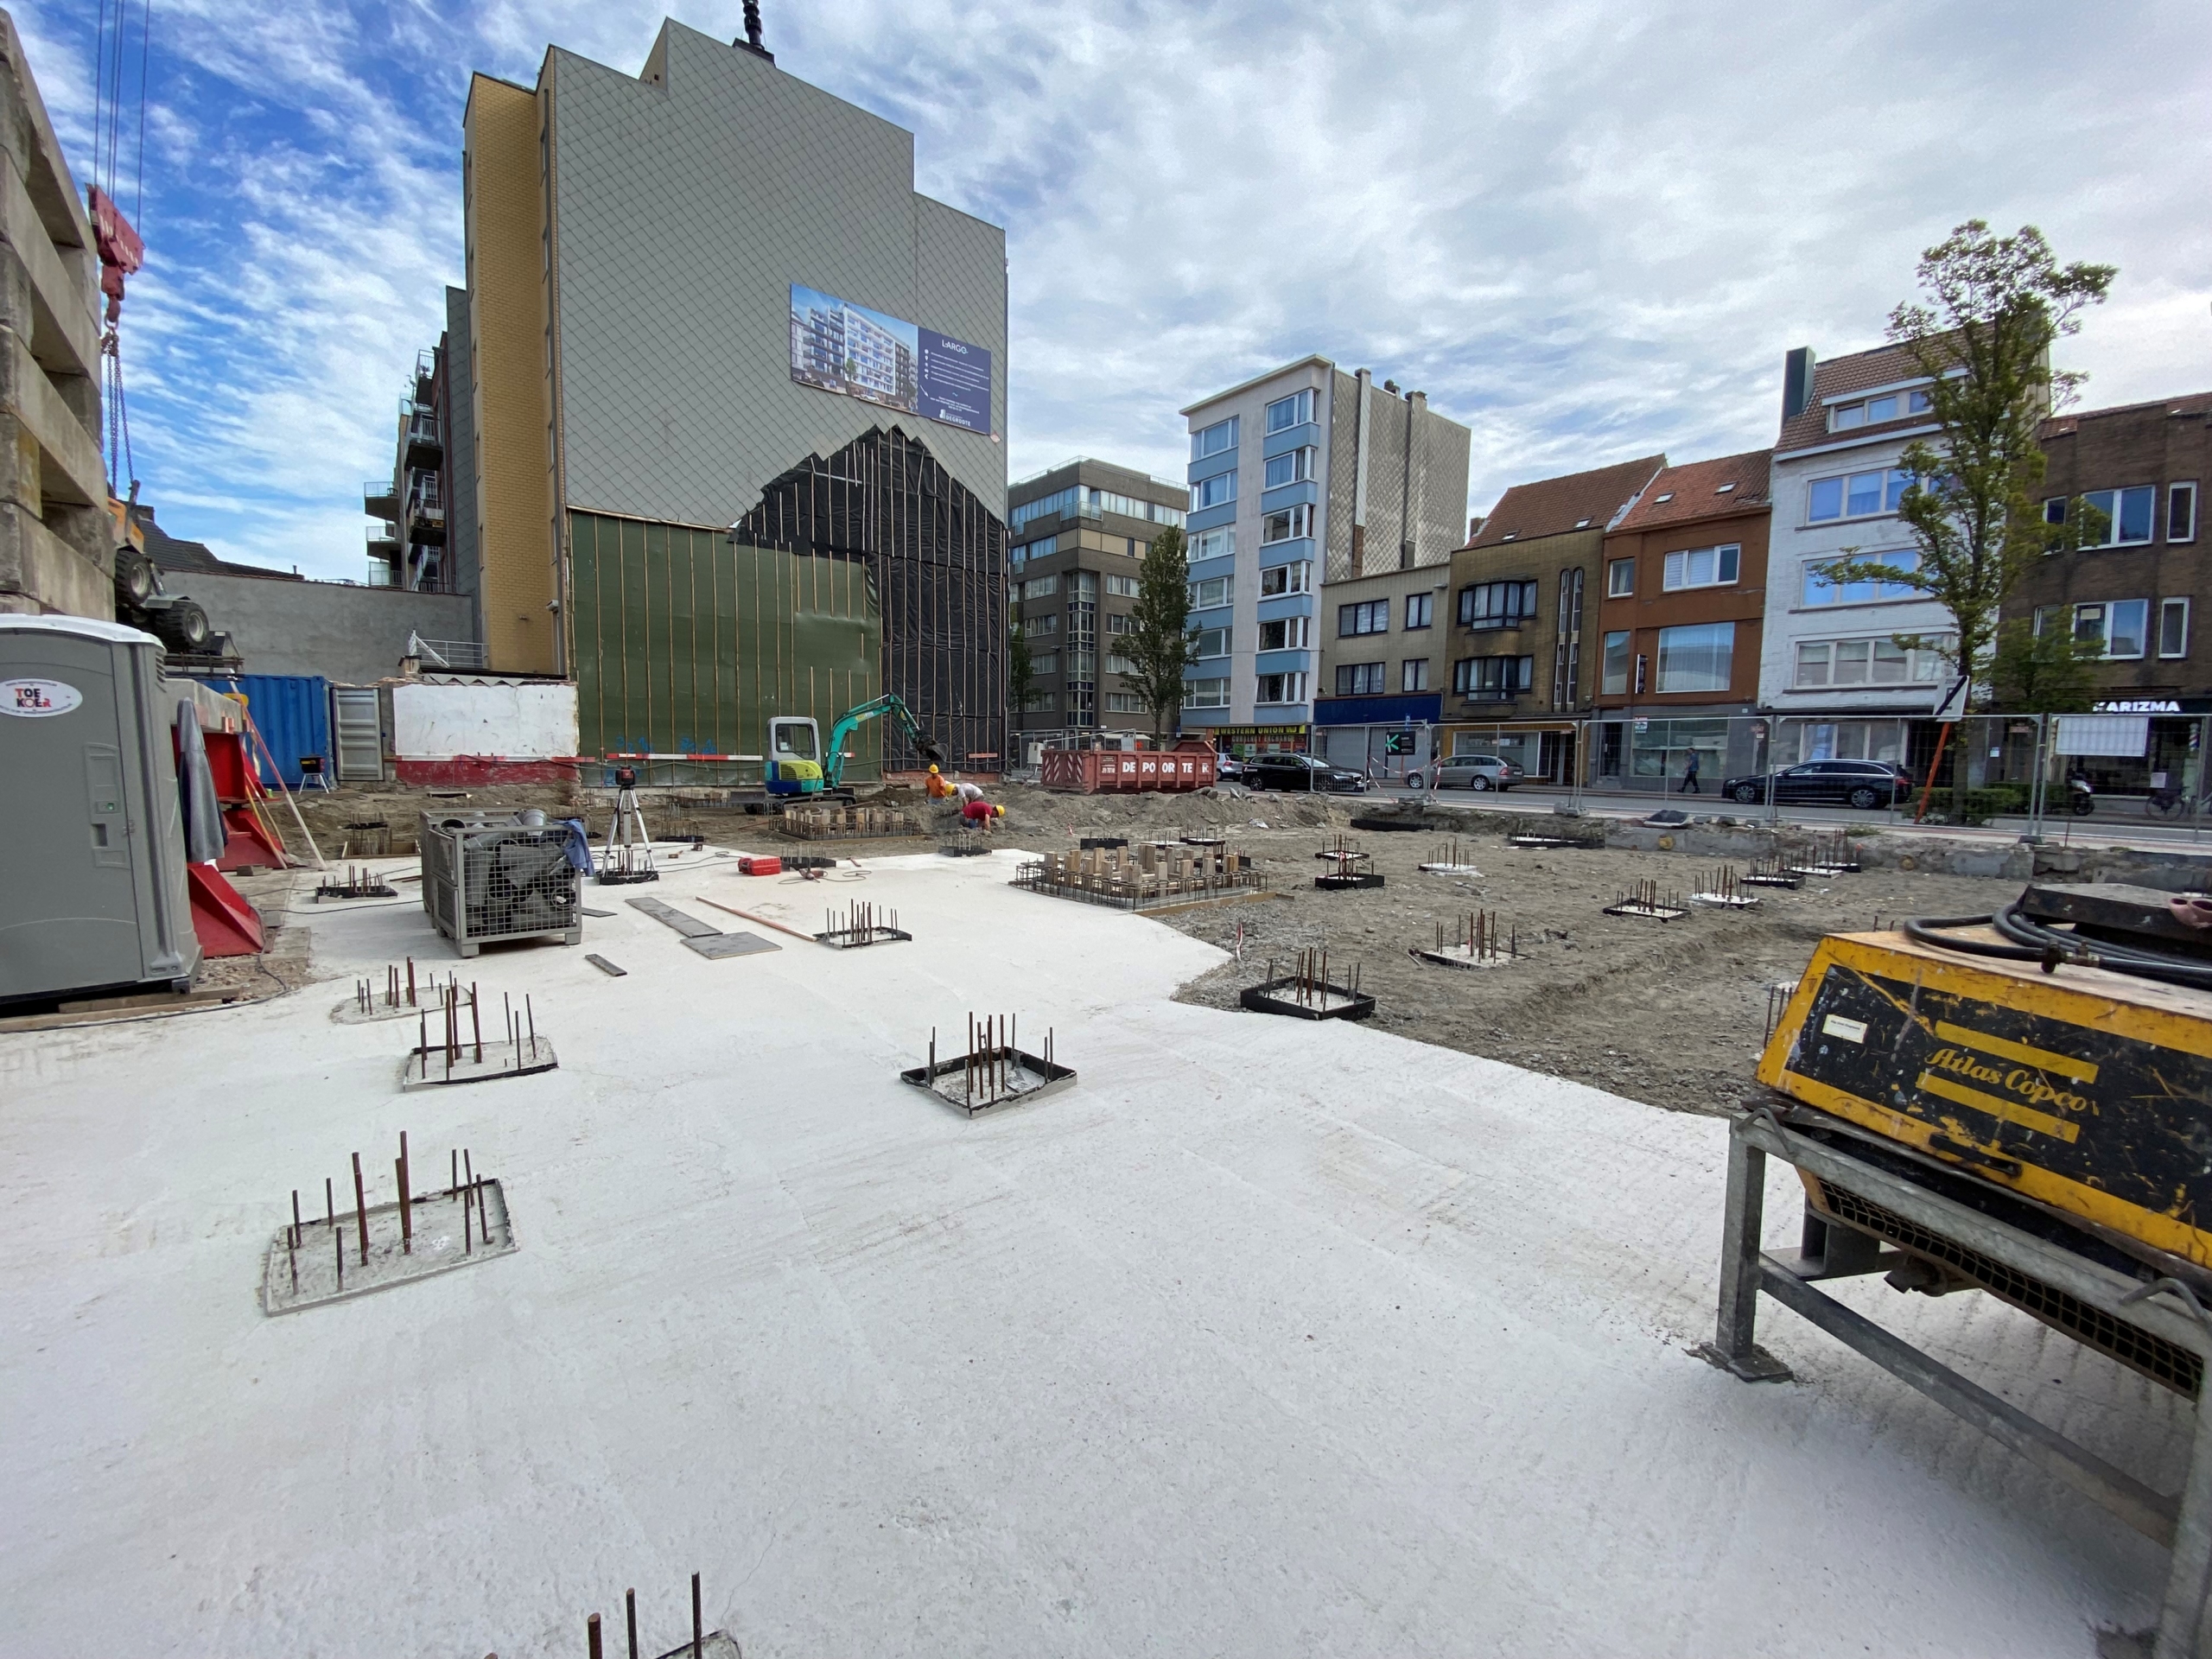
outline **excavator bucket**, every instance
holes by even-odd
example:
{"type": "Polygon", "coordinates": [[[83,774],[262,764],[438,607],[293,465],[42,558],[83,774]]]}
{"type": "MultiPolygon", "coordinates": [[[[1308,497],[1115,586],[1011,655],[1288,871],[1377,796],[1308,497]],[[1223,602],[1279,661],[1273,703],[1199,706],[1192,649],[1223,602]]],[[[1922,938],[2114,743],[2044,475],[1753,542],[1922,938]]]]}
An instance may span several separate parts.
{"type": "Polygon", "coordinates": [[[918,753],[925,763],[940,766],[945,764],[944,753],[939,745],[925,736],[917,735],[916,744],[918,753]]]}

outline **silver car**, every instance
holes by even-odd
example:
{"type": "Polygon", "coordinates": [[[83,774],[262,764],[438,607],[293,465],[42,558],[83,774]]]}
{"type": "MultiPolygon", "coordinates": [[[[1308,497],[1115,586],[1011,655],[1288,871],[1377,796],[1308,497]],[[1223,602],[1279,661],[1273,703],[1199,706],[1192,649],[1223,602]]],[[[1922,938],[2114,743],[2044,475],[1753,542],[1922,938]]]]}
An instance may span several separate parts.
{"type": "MultiPolygon", "coordinates": [[[[1525,777],[1525,768],[1496,755],[1461,754],[1435,763],[1435,789],[1465,788],[1478,791],[1507,790],[1525,777]]],[[[1408,782],[1419,787],[1418,777],[1408,779],[1408,782]]]]}

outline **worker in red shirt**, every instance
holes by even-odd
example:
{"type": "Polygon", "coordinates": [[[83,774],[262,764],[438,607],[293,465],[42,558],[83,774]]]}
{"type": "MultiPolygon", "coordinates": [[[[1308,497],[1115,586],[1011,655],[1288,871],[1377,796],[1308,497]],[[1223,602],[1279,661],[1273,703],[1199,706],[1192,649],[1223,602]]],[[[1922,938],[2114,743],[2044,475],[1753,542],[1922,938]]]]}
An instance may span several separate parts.
{"type": "MultiPolygon", "coordinates": [[[[1003,807],[994,805],[984,800],[979,790],[973,797],[963,797],[961,810],[961,816],[964,824],[971,827],[979,825],[988,829],[1005,815],[1003,807]]],[[[961,787],[963,791],[975,786],[963,784],[961,787]]]]}

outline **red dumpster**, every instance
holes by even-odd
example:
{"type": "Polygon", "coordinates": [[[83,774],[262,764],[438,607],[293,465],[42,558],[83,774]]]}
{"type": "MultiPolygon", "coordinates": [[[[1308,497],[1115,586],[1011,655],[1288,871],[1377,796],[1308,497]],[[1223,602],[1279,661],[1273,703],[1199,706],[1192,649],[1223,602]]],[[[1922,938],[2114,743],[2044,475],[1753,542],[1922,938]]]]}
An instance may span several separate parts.
{"type": "Polygon", "coordinates": [[[1042,783],[1046,788],[1085,793],[1122,791],[1187,791],[1211,785],[1216,780],[1216,753],[1211,743],[1200,738],[1184,738],[1167,750],[1128,750],[1095,748],[1046,748],[1042,754],[1042,783]]]}

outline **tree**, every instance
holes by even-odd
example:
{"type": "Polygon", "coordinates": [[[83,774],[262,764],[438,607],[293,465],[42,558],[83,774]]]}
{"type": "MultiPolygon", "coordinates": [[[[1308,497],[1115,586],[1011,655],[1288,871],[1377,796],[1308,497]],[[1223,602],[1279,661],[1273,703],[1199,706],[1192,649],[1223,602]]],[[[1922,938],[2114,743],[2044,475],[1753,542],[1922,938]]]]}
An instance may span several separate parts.
{"type": "MultiPolygon", "coordinates": [[[[1908,445],[1898,463],[1913,479],[1898,509],[1918,548],[1918,566],[1910,571],[1847,555],[1822,567],[1832,582],[1875,581],[1918,590],[1948,611],[1954,634],[1942,650],[1955,675],[1986,672],[2001,607],[2027,568],[2052,545],[2036,498],[2047,464],[2037,441],[2038,423],[2074,397],[2083,376],[2051,368],[2050,353],[2056,340],[2079,332],[2081,311],[2105,300],[2116,268],[2078,262],[2061,267],[2039,229],[2026,226],[2012,237],[1997,237],[1978,219],[1959,226],[1946,241],[1923,252],[1916,274],[1926,297],[1902,303],[1892,312],[1886,334],[1927,377],[1939,438],[1908,445]]],[[[1907,637],[1897,643],[1924,647],[1933,642],[1907,637]]]]}
{"type": "Polygon", "coordinates": [[[1008,690],[1010,708],[1015,728],[1019,728],[1019,716],[1027,705],[1034,680],[1033,662],[1018,608],[1009,605],[1008,614],[1008,690]]]}
{"type": "Polygon", "coordinates": [[[1154,539],[1142,563],[1135,607],[1130,616],[1130,630],[1122,637],[1122,652],[1132,661],[1135,673],[1124,677],[1154,714],[1155,736],[1163,734],[1170,720],[1180,715],[1185,670],[1197,661],[1197,632],[1188,626],[1189,603],[1188,564],[1183,531],[1171,526],[1154,539]]]}
{"type": "Polygon", "coordinates": [[[2015,619],[1999,626],[1988,677],[2001,709],[2024,714],[2080,713],[2090,709],[2096,686],[2096,665],[2102,660],[2103,641],[2099,638],[2081,639],[2064,623],[2054,623],[2037,634],[2027,619],[2015,619]]]}

